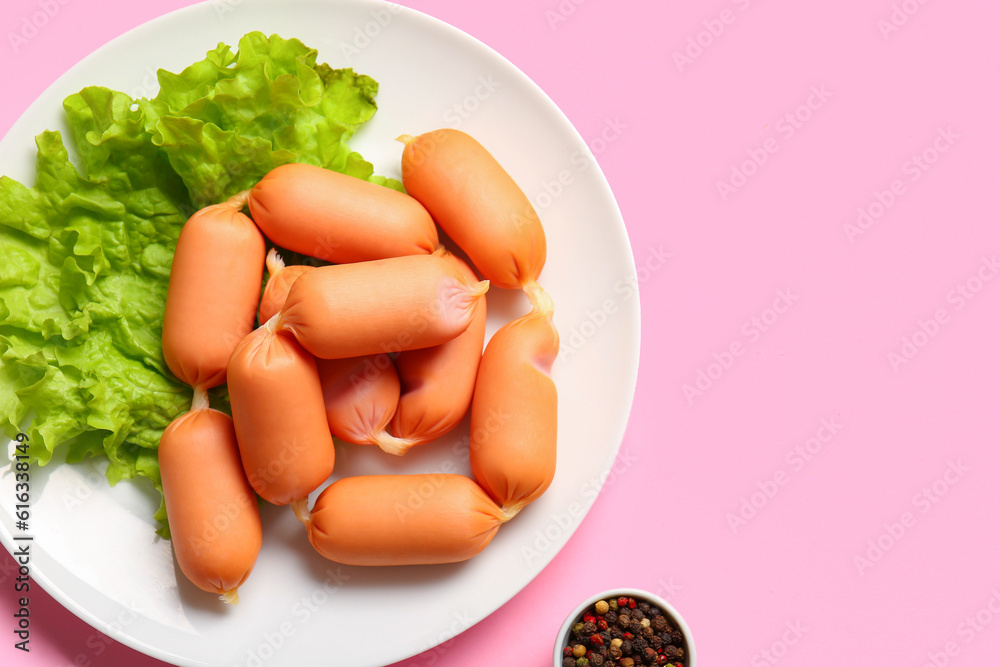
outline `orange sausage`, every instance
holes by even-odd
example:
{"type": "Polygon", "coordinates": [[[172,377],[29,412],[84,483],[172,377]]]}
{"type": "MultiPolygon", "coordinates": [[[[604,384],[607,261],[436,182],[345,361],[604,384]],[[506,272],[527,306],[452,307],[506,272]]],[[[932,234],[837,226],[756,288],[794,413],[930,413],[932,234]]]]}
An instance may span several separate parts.
{"type": "MultiPolygon", "coordinates": [[[[482,300],[468,329],[455,338],[438,346],[402,352],[395,359],[402,390],[390,430],[398,442],[406,443],[406,447],[431,441],[449,432],[468,413],[484,344],[487,311],[486,301],[482,300]]],[[[475,276],[465,263],[449,253],[447,258],[459,265],[469,281],[475,280],[475,276]]]]}
{"type": "Polygon", "coordinates": [[[315,267],[307,265],[297,265],[287,266],[273,247],[267,254],[266,263],[269,275],[260,303],[259,314],[259,321],[264,324],[280,311],[286,299],[291,286],[300,275],[315,267]]]}
{"type": "Polygon", "coordinates": [[[305,521],[310,542],[324,558],[348,565],[404,565],[450,563],[469,559],[484,549],[493,538],[504,518],[499,509],[473,481],[461,475],[445,474],[381,475],[344,478],[327,487],[318,497],[310,515],[305,521]]]}
{"type": "Polygon", "coordinates": [[[307,164],[288,164],[272,169],[252,190],[249,197],[249,212],[264,234],[276,244],[288,249],[335,263],[345,263],[432,252],[439,245],[436,228],[428,212],[409,195],[350,176],[307,164]]]}
{"type": "Polygon", "coordinates": [[[253,329],[262,280],[265,247],[264,238],[251,220],[239,211],[244,201],[238,196],[226,202],[201,209],[188,220],[181,231],[176,247],[169,279],[162,338],[163,354],[168,367],[181,381],[191,386],[207,389],[226,382],[226,367],[233,349],[253,329]]]}
{"type": "Polygon", "coordinates": [[[437,254],[417,255],[365,262],[319,267],[300,276],[292,286],[279,318],[276,330],[290,333],[314,356],[327,359],[352,357],[426,347],[442,343],[455,337],[468,328],[475,314],[476,305],[488,288],[488,282],[470,282],[454,263],[437,254]]]}
{"type": "Polygon", "coordinates": [[[536,310],[505,325],[490,340],[482,358],[471,407],[470,442],[470,460],[474,477],[505,513],[512,515],[543,494],[553,479],[556,464],[557,404],[556,387],[549,374],[559,349],[559,338],[548,311],[536,310]]]}
{"type": "Polygon", "coordinates": [[[292,337],[274,332],[275,317],[243,340],[234,351],[228,370],[228,386],[235,429],[244,469],[253,489],[267,501],[277,505],[285,505],[304,498],[331,475],[334,465],[334,446],[327,423],[321,385],[315,361],[292,337]]]}
{"type": "Polygon", "coordinates": [[[406,142],[402,158],[403,183],[408,192],[426,208],[441,227],[466,253],[483,276],[498,287],[515,289],[538,279],[546,258],[546,242],[541,223],[529,200],[508,173],[482,145],[466,133],[451,128],[423,134],[415,138],[405,135],[399,138],[406,142]]]}
{"type": "Polygon", "coordinates": [[[244,474],[232,421],[227,415],[207,407],[205,400],[203,409],[195,408],[173,421],[163,432],[158,452],[163,489],[173,548],[179,566],[186,577],[200,589],[220,595],[223,600],[234,604],[238,602],[237,588],[245,582],[254,566],[262,544],[262,529],[256,498],[244,474]]]}
{"type": "MultiPolygon", "coordinates": [[[[375,444],[379,436],[385,437],[385,428],[395,412],[399,397],[399,379],[391,357],[385,354],[331,360],[317,359],[317,367],[321,382],[329,428],[334,437],[353,444],[375,444]]],[[[267,263],[270,276],[262,299],[260,311],[261,321],[266,321],[279,311],[284,304],[292,284],[301,275],[315,267],[304,265],[286,266],[273,248],[268,254],[267,263]]]]}
{"type": "Polygon", "coordinates": [[[379,438],[384,436],[386,428],[396,409],[400,393],[400,382],[392,359],[386,354],[332,360],[316,360],[322,385],[328,423],[330,430],[334,436],[346,442],[362,445],[378,443],[379,438]]]}

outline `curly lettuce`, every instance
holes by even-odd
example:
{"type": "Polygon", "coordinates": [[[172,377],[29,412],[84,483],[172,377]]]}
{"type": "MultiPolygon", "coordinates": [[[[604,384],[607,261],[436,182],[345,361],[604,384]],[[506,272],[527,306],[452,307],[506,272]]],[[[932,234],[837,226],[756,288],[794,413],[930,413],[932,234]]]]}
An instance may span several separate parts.
{"type": "MultiPolygon", "coordinates": [[[[192,391],[169,373],[161,351],[162,320],[173,250],[183,222],[197,209],[248,188],[276,165],[304,161],[401,190],[399,182],[374,175],[372,166],[347,146],[356,129],[375,115],[378,84],[370,77],[316,63],[317,52],[297,41],[255,32],[241,38],[236,54],[224,43],[178,74],[159,70],[160,91],[155,98],[135,100],[125,94],[96,86],[67,97],[63,105],[79,165],[73,165],[59,132],[45,132],[37,137],[36,180],[31,188],[7,177],[0,177],[0,396],[0,425],[9,437],[25,430],[32,460],[44,466],[62,446],[70,463],[89,456],[106,456],[108,482],[146,477],[163,496],[156,453],[162,429],[191,406],[192,391]]],[[[213,392],[213,407],[228,408],[225,388],[213,392]]],[[[169,536],[163,503],[157,513],[162,535],[169,536]]]]}
{"type": "Polygon", "coordinates": [[[401,189],[401,183],[373,176],[373,166],[347,146],[357,127],[372,118],[376,110],[377,81],[348,69],[332,70],[328,65],[315,63],[317,53],[297,40],[252,33],[241,39],[236,55],[224,43],[179,74],[159,71],[160,93],[153,99],[140,102],[154,144],[164,149],[175,172],[182,178],[196,206],[212,203],[249,188],[274,167],[291,161],[304,162],[401,189]]]}

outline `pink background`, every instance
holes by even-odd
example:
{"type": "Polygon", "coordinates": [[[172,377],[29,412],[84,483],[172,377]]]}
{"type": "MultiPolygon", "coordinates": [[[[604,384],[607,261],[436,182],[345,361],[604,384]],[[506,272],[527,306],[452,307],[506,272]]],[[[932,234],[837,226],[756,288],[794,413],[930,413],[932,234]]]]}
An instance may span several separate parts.
{"type": "MultiPolygon", "coordinates": [[[[544,572],[510,603],[456,639],[401,665],[550,664],[551,643],[564,616],[580,599],[605,588],[628,585],[662,593],[692,626],[704,665],[982,665],[1000,653],[1000,504],[997,391],[1000,318],[998,160],[1000,153],[1000,54],[996,2],[728,0],[694,3],[655,2],[406,0],[402,3],[453,24],[504,54],[549,94],[593,147],[622,209],[638,267],[659,265],[653,250],[671,255],[661,268],[644,273],[641,365],[634,406],[618,468],[578,532],[544,572]],[[874,216],[857,225],[859,206],[874,216]],[[688,63],[674,57],[690,47],[688,63]]],[[[5,0],[0,11],[0,87],[4,92],[0,131],[4,133],[40,92],[86,54],[134,26],[189,3],[185,0],[130,2],[67,0],[46,25],[15,53],[7,36],[39,9],[39,0],[5,0]]],[[[36,588],[31,655],[13,651],[9,626],[14,607],[9,555],[3,554],[0,569],[0,658],[18,665],[163,665],[103,638],[36,588]]]]}

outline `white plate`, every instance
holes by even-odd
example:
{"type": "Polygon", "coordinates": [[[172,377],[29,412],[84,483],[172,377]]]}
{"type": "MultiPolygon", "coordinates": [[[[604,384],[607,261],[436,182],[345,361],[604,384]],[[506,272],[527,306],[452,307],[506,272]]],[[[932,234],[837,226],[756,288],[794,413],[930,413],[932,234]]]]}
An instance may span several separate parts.
{"type": "MultiPolygon", "coordinates": [[[[0,173],[33,183],[34,135],[48,128],[62,129],[61,100],[87,85],[104,85],[136,95],[154,96],[156,67],[178,71],[223,41],[234,47],[241,36],[252,29],[297,38],[319,50],[319,61],[369,74],[380,83],[377,115],[356,137],[352,146],[376,165],[376,173],[398,176],[401,147],[393,138],[457,124],[491,149],[540,209],[550,252],[541,283],[553,296],[564,349],[553,373],[560,394],[558,472],[547,494],[504,527],[485,552],[467,563],[433,567],[365,568],[338,566],[316,555],[290,510],[268,506],[264,512],[265,544],[251,579],[241,589],[239,607],[226,607],[189,584],[174,566],[169,543],[155,538],[152,515],[156,502],[146,488],[127,482],[109,489],[97,466],[50,466],[32,471],[32,576],[57,600],[93,626],[137,650],[178,665],[384,665],[420,653],[458,634],[500,607],[531,581],[567,542],[596,497],[621,444],[634,390],[639,355],[639,311],[635,268],[624,225],[609,188],[584,141],[550,99],[519,70],[483,44],[452,27],[414,11],[386,4],[353,0],[296,0],[281,3],[244,1],[201,4],[158,18],[112,41],[67,72],[28,109],[0,144],[0,173]]],[[[336,476],[390,472],[470,471],[460,433],[395,460],[372,448],[338,447],[336,476]]],[[[521,293],[493,290],[489,333],[528,308],[521,293]]],[[[0,537],[9,550],[12,546],[13,475],[0,478],[0,537]]]]}

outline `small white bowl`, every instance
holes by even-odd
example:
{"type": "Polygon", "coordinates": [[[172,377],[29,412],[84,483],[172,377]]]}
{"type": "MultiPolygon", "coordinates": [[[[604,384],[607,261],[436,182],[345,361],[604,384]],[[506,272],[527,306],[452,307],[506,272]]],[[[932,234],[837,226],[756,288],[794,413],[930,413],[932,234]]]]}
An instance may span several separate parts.
{"type": "Polygon", "coordinates": [[[660,608],[679,630],[683,635],[686,646],[685,663],[687,667],[697,667],[697,659],[694,641],[689,627],[683,618],[673,606],[658,596],[649,592],[637,589],[622,588],[605,591],[595,595],[580,603],[567,617],[562,625],[556,639],[553,655],[553,667],[562,667],[563,656],[563,650],[571,633],[572,627],[586,609],[600,600],[616,599],[620,597],[630,597],[645,601],[651,605],[660,608]]]}

